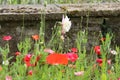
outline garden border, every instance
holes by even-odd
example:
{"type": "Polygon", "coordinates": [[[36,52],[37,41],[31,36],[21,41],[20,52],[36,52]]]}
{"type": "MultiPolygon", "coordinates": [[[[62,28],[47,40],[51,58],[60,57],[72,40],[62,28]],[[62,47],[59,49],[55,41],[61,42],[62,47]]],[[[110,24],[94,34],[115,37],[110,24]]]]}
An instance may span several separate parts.
{"type": "Polygon", "coordinates": [[[24,16],[24,20],[31,20],[29,21],[36,20],[41,20],[40,15],[44,13],[46,16],[46,20],[60,20],[62,17],[61,16],[66,13],[67,13],[70,18],[72,17],[76,18],[74,17],[79,17],[89,15],[91,17],[115,17],[120,16],[120,3],[104,3],[98,4],[98,3],[96,4],[86,3],[84,4],[51,4],[44,6],[46,5],[1,5],[0,8],[0,21],[19,21],[23,20],[23,16],[24,16]]]}

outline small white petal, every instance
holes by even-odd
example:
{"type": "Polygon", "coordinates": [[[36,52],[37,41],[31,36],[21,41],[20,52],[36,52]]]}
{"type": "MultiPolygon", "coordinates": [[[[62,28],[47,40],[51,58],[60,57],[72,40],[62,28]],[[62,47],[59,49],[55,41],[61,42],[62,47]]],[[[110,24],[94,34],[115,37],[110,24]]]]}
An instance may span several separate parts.
{"type": "Polygon", "coordinates": [[[72,22],[71,24],[71,22],[68,17],[67,15],[65,18],[63,14],[62,23],[62,31],[64,34],[70,30],[72,22]]]}
{"type": "Polygon", "coordinates": [[[5,65],[9,65],[9,61],[7,60],[5,61],[3,61],[2,64],[5,65]]]}
{"type": "Polygon", "coordinates": [[[114,50],[111,50],[110,53],[114,55],[115,55],[119,54],[114,50]]]}
{"type": "Polygon", "coordinates": [[[74,75],[79,76],[83,75],[84,73],[84,71],[79,71],[81,72],[74,72],[74,75]]]}

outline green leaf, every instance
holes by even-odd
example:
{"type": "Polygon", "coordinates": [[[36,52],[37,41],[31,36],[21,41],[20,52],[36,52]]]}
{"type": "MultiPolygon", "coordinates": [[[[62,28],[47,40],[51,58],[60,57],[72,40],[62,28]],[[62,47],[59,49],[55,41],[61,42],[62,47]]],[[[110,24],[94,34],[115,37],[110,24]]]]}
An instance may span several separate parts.
{"type": "Polygon", "coordinates": [[[101,80],[107,80],[107,77],[105,73],[102,73],[101,78],[101,80]]]}

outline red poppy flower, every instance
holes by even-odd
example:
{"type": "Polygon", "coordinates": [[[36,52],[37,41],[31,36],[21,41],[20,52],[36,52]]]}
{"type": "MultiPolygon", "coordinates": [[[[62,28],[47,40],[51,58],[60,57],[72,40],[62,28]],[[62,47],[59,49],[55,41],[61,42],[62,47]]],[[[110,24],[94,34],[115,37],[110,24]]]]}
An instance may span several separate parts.
{"type": "Polygon", "coordinates": [[[8,41],[12,39],[12,37],[10,36],[5,36],[4,35],[3,40],[8,41]]]}
{"type": "Polygon", "coordinates": [[[101,55],[100,48],[100,46],[96,46],[95,45],[94,50],[97,55],[101,55]]]}
{"type": "Polygon", "coordinates": [[[39,39],[39,35],[32,35],[33,40],[37,40],[36,41],[39,39]]]}
{"type": "Polygon", "coordinates": [[[27,67],[31,66],[30,60],[31,60],[32,55],[31,54],[27,54],[24,58],[24,61],[27,66],[27,67]]]}
{"type": "Polygon", "coordinates": [[[41,56],[42,55],[38,55],[36,58],[35,62],[32,64],[31,61],[32,55],[31,54],[27,54],[24,58],[24,61],[27,66],[28,67],[32,66],[36,66],[38,61],[40,60],[41,56]]]}
{"type": "Polygon", "coordinates": [[[28,73],[28,75],[32,75],[33,73],[33,71],[31,69],[28,73]]]}
{"type": "Polygon", "coordinates": [[[103,60],[101,59],[96,59],[96,61],[101,68],[102,66],[102,64],[103,60]]]}
{"type": "Polygon", "coordinates": [[[32,56],[31,54],[27,54],[24,58],[24,62],[29,62],[32,56]]]}
{"type": "Polygon", "coordinates": [[[25,63],[27,67],[34,66],[36,65],[29,63],[31,62],[25,62],[25,63]]]}
{"type": "Polygon", "coordinates": [[[78,55],[75,53],[67,53],[66,55],[69,61],[70,60],[71,62],[75,62],[78,58],[78,55]]]}
{"type": "Polygon", "coordinates": [[[77,51],[78,53],[77,48],[71,48],[71,50],[72,52],[77,53],[77,51]]]}
{"type": "Polygon", "coordinates": [[[102,59],[96,59],[96,62],[100,64],[103,62],[102,59]]]}
{"type": "Polygon", "coordinates": [[[16,52],[15,55],[17,56],[21,54],[20,52],[16,52]]]}
{"type": "Polygon", "coordinates": [[[68,64],[68,60],[66,56],[67,55],[55,53],[53,54],[51,54],[46,57],[46,61],[48,64],[55,65],[61,64],[62,65],[67,65],[68,64]]]}

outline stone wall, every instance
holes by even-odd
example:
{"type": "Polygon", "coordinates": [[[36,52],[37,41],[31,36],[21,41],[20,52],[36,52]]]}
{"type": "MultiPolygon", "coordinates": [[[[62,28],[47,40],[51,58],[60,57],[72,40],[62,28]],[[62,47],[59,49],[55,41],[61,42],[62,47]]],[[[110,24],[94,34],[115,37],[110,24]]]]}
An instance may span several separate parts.
{"type": "Polygon", "coordinates": [[[119,38],[120,30],[120,4],[118,3],[113,3],[107,4],[109,3],[105,3],[103,4],[58,4],[53,4],[45,6],[41,5],[11,5],[5,6],[1,5],[0,8],[0,45],[3,46],[4,46],[5,42],[2,40],[2,36],[6,35],[10,35],[14,37],[13,38],[10,42],[11,46],[10,45],[11,51],[12,52],[13,52],[17,51],[17,47],[16,45],[22,37],[21,38],[21,33],[23,33],[24,36],[32,36],[30,35],[39,33],[40,22],[41,18],[41,14],[45,14],[46,16],[46,34],[45,39],[48,40],[50,39],[51,33],[52,28],[56,22],[57,21],[61,21],[62,17],[63,14],[67,14],[72,22],[72,27],[69,33],[67,33],[67,36],[70,37],[70,41],[67,43],[71,44],[67,47],[72,47],[76,44],[74,44],[77,34],[81,29],[83,30],[87,28],[88,30],[88,44],[87,42],[88,49],[89,51],[92,46],[100,44],[98,43],[99,36],[101,29],[100,27],[103,22],[104,18],[106,20],[106,24],[112,31],[115,35],[115,39],[114,43],[120,46],[120,36],[119,38]],[[23,31],[22,31],[23,25],[24,27],[23,31]],[[82,28],[81,26],[82,24],[82,28]]]}

